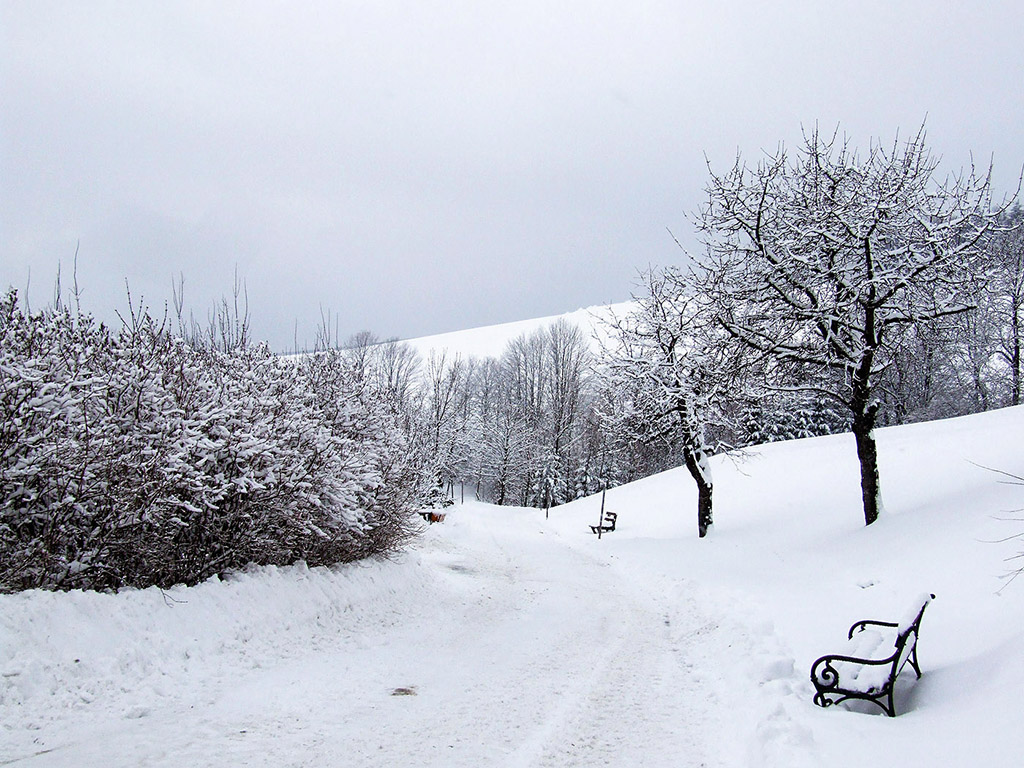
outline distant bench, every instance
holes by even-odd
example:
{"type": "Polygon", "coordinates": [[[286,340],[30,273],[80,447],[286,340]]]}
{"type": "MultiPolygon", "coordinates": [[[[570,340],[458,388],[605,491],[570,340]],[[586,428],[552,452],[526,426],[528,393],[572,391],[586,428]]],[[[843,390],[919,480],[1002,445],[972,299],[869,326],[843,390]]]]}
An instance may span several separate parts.
{"type": "Polygon", "coordinates": [[[923,594],[914,602],[900,623],[868,620],[858,621],[849,628],[848,636],[851,646],[849,655],[830,654],[817,659],[811,667],[811,680],[815,687],[814,703],[824,708],[851,699],[870,701],[882,708],[891,717],[895,717],[893,691],[896,679],[908,661],[920,679],[921,674],[916,648],[923,612],[935,594],[923,594]],[[882,631],[867,628],[880,627],[882,631]]]}
{"type": "Polygon", "coordinates": [[[616,526],[617,514],[613,512],[609,511],[604,513],[601,523],[598,525],[591,525],[590,527],[593,533],[600,535],[602,533],[614,531],[616,526]]]}
{"type": "Polygon", "coordinates": [[[425,521],[432,524],[436,522],[439,523],[445,521],[445,514],[436,512],[435,511],[425,510],[418,513],[425,521]]]}

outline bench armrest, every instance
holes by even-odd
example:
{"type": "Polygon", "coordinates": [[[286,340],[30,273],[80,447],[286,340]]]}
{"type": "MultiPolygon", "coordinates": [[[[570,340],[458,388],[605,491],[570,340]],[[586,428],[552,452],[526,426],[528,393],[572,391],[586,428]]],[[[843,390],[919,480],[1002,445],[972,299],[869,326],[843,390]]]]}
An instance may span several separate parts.
{"type": "Polygon", "coordinates": [[[848,639],[852,639],[855,633],[864,629],[868,626],[876,626],[892,628],[898,628],[899,624],[895,622],[887,622],[871,620],[861,620],[851,625],[848,634],[848,639]]]}
{"type": "Polygon", "coordinates": [[[883,666],[892,664],[896,656],[895,653],[884,659],[867,659],[844,655],[831,654],[823,656],[816,660],[812,666],[811,675],[812,681],[818,689],[833,689],[839,687],[839,670],[834,666],[834,662],[848,662],[854,664],[866,666],[883,666]]]}

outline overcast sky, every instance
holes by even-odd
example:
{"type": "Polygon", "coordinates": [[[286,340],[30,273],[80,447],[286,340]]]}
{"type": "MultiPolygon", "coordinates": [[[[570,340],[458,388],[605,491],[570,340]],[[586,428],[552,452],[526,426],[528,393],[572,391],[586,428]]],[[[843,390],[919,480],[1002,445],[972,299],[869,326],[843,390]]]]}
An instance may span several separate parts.
{"type": "Polygon", "coordinates": [[[254,332],[280,350],[313,338],[322,310],[335,316],[343,337],[367,328],[381,336],[411,337],[551,314],[629,298],[637,269],[678,259],[668,228],[689,244],[687,217],[702,202],[707,166],[724,171],[739,150],[755,162],[761,149],[798,143],[802,126],[841,127],[857,146],[915,131],[927,117],[928,144],[949,169],[993,160],[996,192],[1012,191],[1024,164],[1024,3],[877,0],[786,2],[551,2],[372,1],[362,2],[0,2],[0,287],[26,288],[36,307],[49,301],[59,262],[67,278],[77,243],[83,307],[105,318],[126,305],[124,281],[151,306],[162,307],[176,275],[184,274],[186,301],[199,315],[230,289],[236,266],[247,285],[254,332]]]}

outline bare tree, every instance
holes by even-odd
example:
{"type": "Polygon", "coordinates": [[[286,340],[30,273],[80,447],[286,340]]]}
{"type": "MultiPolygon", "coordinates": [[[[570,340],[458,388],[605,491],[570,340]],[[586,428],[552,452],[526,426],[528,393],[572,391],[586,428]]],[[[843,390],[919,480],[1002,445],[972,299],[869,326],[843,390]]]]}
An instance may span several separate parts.
{"type": "Polygon", "coordinates": [[[247,287],[235,268],[231,301],[226,296],[210,311],[208,319],[208,342],[211,347],[227,352],[236,349],[245,349],[250,343],[250,320],[247,287]]]}
{"type": "Polygon", "coordinates": [[[380,346],[376,371],[376,387],[386,398],[394,410],[408,417],[411,410],[412,400],[421,366],[420,356],[413,346],[397,339],[391,339],[380,346]]]}
{"type": "Polygon", "coordinates": [[[1006,366],[1009,382],[1009,403],[1014,406],[1021,403],[1021,385],[1024,343],[1024,210],[1017,204],[1012,210],[1005,213],[1000,222],[1005,229],[993,239],[989,263],[991,278],[988,293],[991,320],[996,336],[996,353],[1006,366]]]}
{"type": "Polygon", "coordinates": [[[466,409],[464,404],[469,392],[472,367],[467,365],[460,355],[449,356],[447,351],[431,352],[427,363],[424,401],[428,446],[430,453],[433,457],[438,487],[443,491],[448,491],[454,482],[464,454],[465,422],[466,409]]]}
{"type": "Polygon", "coordinates": [[[546,506],[571,500],[571,490],[569,486],[576,443],[580,434],[580,419],[584,404],[584,393],[590,356],[586,339],[579,327],[561,318],[546,329],[547,355],[549,372],[546,380],[548,409],[546,446],[555,466],[549,467],[542,502],[546,506]]]}
{"type": "Polygon", "coordinates": [[[803,387],[816,388],[843,404],[849,411],[861,469],[862,496],[866,525],[876,521],[881,505],[877,452],[873,433],[880,405],[876,382],[891,362],[892,351],[908,329],[968,311],[974,303],[964,290],[965,280],[994,225],[989,177],[970,171],[944,181],[936,179],[936,162],[926,149],[923,129],[904,143],[897,138],[890,149],[875,143],[862,158],[844,141],[810,132],[795,157],[780,149],[751,170],[738,158],[730,172],[711,176],[708,201],[699,220],[712,270],[718,274],[723,309],[718,322],[736,339],[771,356],[780,367],[798,366],[814,380],[803,387]]]}
{"type": "MultiPolygon", "coordinates": [[[[377,359],[380,352],[381,340],[369,330],[363,330],[351,336],[345,344],[343,349],[344,357],[359,382],[366,383],[372,382],[377,359]]],[[[329,316],[322,323],[318,333],[316,350],[325,350],[338,347],[332,341],[329,316]]]]}
{"type": "Polygon", "coordinates": [[[544,329],[539,329],[531,334],[524,334],[510,341],[507,345],[502,357],[502,362],[511,391],[512,400],[521,411],[521,416],[532,431],[539,428],[546,404],[548,370],[546,364],[547,338],[544,329]]]}
{"type": "Polygon", "coordinates": [[[737,345],[715,323],[704,276],[694,271],[664,270],[643,275],[643,293],[634,297],[636,309],[624,318],[613,320],[619,346],[608,361],[610,371],[632,395],[631,411],[635,417],[619,426],[631,431],[633,439],[665,442],[677,448],[698,490],[697,517],[699,538],[706,536],[713,521],[713,482],[709,457],[725,447],[723,426],[730,420],[730,405],[737,401],[742,379],[742,345],[737,345]]]}

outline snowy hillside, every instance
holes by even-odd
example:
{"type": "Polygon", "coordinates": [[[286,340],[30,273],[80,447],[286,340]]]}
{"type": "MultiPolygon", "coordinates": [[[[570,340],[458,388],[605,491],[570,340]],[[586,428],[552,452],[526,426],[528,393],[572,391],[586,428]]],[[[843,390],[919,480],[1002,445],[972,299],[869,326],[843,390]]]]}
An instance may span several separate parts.
{"type": "Polygon", "coordinates": [[[608,492],[606,506],[618,513],[618,529],[599,540],[587,528],[598,519],[600,498],[592,497],[544,512],[468,503],[451,509],[444,524],[432,525],[401,560],[322,569],[263,568],[189,589],[128,591],[117,595],[29,593],[0,596],[0,765],[51,766],[395,766],[815,766],[820,765],[1017,766],[1024,751],[1024,734],[1018,726],[1019,693],[1024,687],[1024,579],[1008,584],[1002,577],[1024,543],[1001,540],[1024,531],[1024,523],[1006,520],[1024,504],[1024,490],[986,467],[1023,475],[1024,408],[879,431],[885,516],[868,529],[862,525],[853,439],[841,436],[767,445],[738,460],[716,457],[716,527],[706,540],[697,540],[693,487],[684,469],[672,471],[608,492]],[[923,679],[901,675],[895,720],[864,707],[816,708],[807,674],[815,657],[842,649],[846,628],[857,618],[899,619],[910,600],[925,590],[938,596],[925,613],[919,648],[923,679]]]}
{"type": "Polygon", "coordinates": [[[501,355],[508,342],[518,337],[548,326],[561,319],[578,326],[586,337],[593,340],[594,347],[598,347],[598,339],[604,338],[606,332],[601,323],[614,316],[626,314],[632,302],[623,303],[593,306],[558,315],[501,324],[406,340],[426,359],[433,352],[447,351],[449,355],[460,355],[464,357],[497,357],[501,355]]]}

